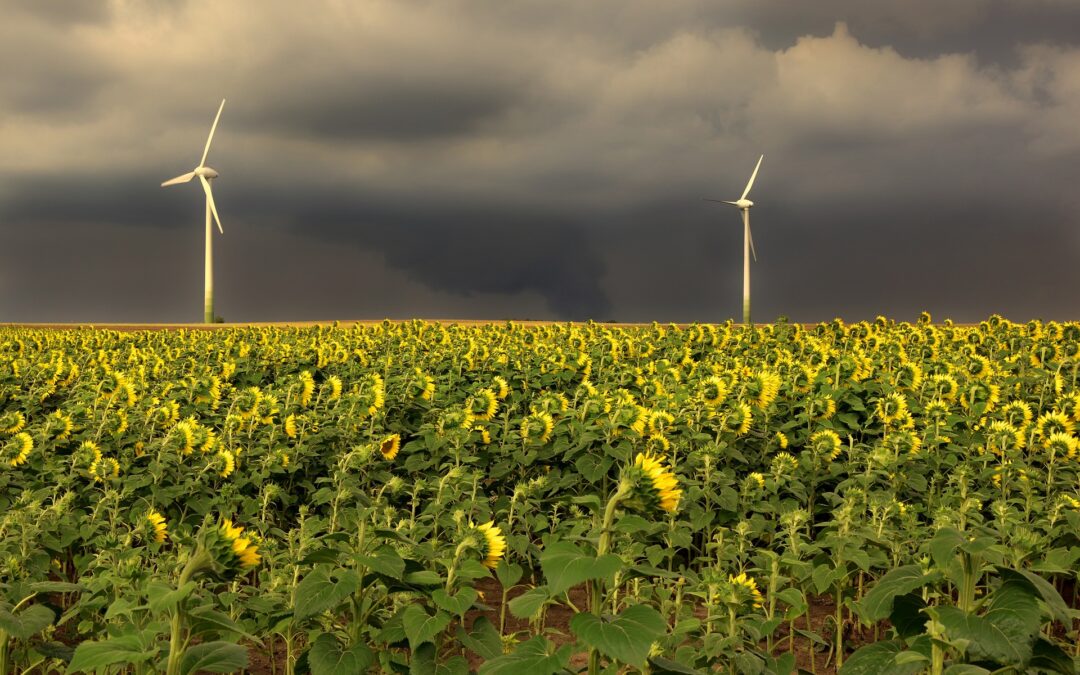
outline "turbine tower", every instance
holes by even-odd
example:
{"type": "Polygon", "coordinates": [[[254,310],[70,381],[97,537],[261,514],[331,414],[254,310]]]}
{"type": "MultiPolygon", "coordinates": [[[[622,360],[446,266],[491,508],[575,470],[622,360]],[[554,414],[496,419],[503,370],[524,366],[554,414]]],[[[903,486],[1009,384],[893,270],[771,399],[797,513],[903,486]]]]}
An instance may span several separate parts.
{"type": "Polygon", "coordinates": [[[755,262],[757,261],[750,226],[749,211],[755,204],[747,198],[760,168],[764,155],[761,156],[741,196],[737,201],[707,199],[705,200],[733,205],[741,210],[744,227],[744,260],[743,283],[743,320],[746,325],[751,325],[750,278],[750,258],[752,253],[755,262]]]}
{"type": "Polygon", "coordinates": [[[210,146],[225,102],[223,98],[206,143],[203,155],[197,167],[190,172],[161,183],[162,187],[190,182],[194,177],[198,177],[205,193],[206,208],[205,213],[205,246],[204,323],[213,323],[215,319],[213,305],[212,229],[211,224],[211,216],[216,223],[219,232],[224,234],[214,200],[210,181],[220,176],[217,171],[206,165],[206,161],[210,146]]]}

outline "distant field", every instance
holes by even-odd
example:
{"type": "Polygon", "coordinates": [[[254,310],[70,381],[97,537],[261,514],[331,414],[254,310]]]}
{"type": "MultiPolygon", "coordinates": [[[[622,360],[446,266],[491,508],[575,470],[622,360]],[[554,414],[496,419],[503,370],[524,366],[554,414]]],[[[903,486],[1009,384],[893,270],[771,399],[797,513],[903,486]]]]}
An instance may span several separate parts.
{"type": "Polygon", "coordinates": [[[1080,323],[1013,324],[996,317],[972,327],[908,323],[713,325],[688,326],[486,321],[217,324],[261,330],[202,332],[203,324],[98,324],[93,331],[60,324],[0,328],[0,672],[220,672],[341,674],[371,672],[552,674],[569,672],[738,673],[847,672],[917,672],[933,663],[1068,673],[1077,660],[1080,556],[1080,323]]]}

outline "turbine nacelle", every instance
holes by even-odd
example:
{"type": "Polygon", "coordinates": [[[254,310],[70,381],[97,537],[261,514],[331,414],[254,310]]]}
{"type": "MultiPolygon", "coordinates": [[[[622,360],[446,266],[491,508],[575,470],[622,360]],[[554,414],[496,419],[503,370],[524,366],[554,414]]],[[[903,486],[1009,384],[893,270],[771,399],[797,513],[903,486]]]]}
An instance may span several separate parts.
{"type": "Polygon", "coordinates": [[[750,200],[746,199],[741,199],[733,203],[738,209],[748,209],[754,206],[754,202],[750,200]]]}
{"type": "Polygon", "coordinates": [[[204,177],[208,179],[213,179],[218,177],[219,173],[211,167],[207,166],[200,166],[195,169],[192,173],[196,176],[204,177]]]}

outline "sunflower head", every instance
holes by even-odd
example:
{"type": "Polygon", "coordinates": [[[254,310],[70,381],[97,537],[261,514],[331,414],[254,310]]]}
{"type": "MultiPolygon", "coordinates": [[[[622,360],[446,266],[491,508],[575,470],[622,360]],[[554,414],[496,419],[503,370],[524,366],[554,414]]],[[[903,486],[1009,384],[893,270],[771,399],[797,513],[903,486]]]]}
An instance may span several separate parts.
{"type": "Polygon", "coordinates": [[[842,446],[841,441],[837,433],[829,429],[824,429],[816,432],[809,438],[809,447],[812,452],[819,457],[826,457],[830,460],[834,460],[840,455],[842,446]]]}
{"type": "Polygon", "coordinates": [[[738,575],[729,575],[728,582],[728,591],[725,600],[733,605],[740,606],[749,604],[756,608],[761,608],[764,604],[764,599],[758,588],[754,579],[742,572],[738,575]]]}
{"type": "Polygon", "coordinates": [[[250,536],[244,537],[244,528],[234,525],[230,518],[222,520],[220,524],[215,531],[217,542],[215,549],[217,559],[228,569],[242,571],[256,566],[261,560],[257,546],[250,536]]]}
{"type": "Polygon", "coordinates": [[[489,568],[494,569],[505,554],[506,546],[506,540],[500,529],[492,521],[472,528],[476,537],[478,549],[483,559],[482,563],[489,568]]]}
{"type": "Polygon", "coordinates": [[[391,434],[381,441],[379,450],[383,458],[387,460],[393,460],[397,455],[400,449],[401,443],[401,439],[399,434],[391,434]]]}
{"type": "Polygon", "coordinates": [[[636,455],[634,463],[627,471],[632,492],[625,503],[630,506],[638,506],[645,510],[658,508],[672,514],[677,510],[682,493],[678,479],[672,471],[666,467],[666,458],[662,455],[656,455],[648,453],[640,453],[636,455]]]}
{"type": "Polygon", "coordinates": [[[168,536],[166,519],[158,510],[151,509],[146,517],[147,522],[150,528],[151,534],[153,541],[160,543],[165,542],[168,536]]]}

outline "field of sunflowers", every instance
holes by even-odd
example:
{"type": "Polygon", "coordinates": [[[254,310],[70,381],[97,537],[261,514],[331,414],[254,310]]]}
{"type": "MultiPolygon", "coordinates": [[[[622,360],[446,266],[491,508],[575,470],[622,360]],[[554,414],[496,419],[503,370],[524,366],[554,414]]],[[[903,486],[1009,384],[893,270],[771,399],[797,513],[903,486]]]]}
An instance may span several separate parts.
{"type": "Polygon", "coordinates": [[[378,673],[460,674],[650,673],[1075,673],[1080,655],[1080,441],[1080,323],[1012,323],[996,316],[975,326],[933,324],[926,314],[917,322],[661,326],[394,323],[300,328],[135,331],[0,329],[0,673],[378,673]]]}

